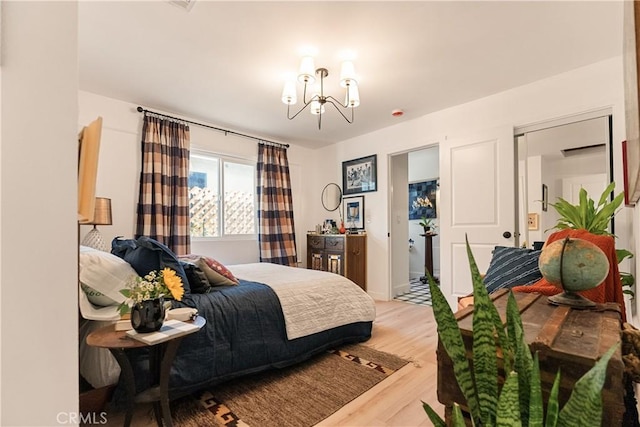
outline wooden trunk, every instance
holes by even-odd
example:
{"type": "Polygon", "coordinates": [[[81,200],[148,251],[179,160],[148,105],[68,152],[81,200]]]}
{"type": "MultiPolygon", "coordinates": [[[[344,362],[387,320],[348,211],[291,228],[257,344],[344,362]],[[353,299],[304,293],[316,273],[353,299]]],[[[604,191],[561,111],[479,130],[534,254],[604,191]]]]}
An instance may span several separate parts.
{"type": "MultiPolygon", "coordinates": [[[[539,352],[543,397],[546,402],[557,371],[561,368],[560,401],[561,408],[570,396],[574,383],[591,368],[600,357],[613,345],[621,341],[621,319],[618,304],[600,304],[593,310],[581,310],[550,305],[547,301],[547,297],[534,293],[514,293],[520,310],[526,339],[532,351],[539,352]]],[[[603,390],[603,424],[609,427],[621,426],[625,410],[623,377],[624,369],[620,347],[609,361],[605,384],[603,390]]],[[[446,406],[446,415],[450,414],[452,405],[456,401],[466,410],[466,402],[456,382],[452,367],[452,362],[440,342],[437,349],[438,372],[438,400],[446,406]]],[[[468,358],[472,358],[472,329],[473,305],[457,312],[456,315],[468,353],[468,358]]],[[[491,296],[504,322],[508,295],[508,290],[501,290],[491,296]]]]}

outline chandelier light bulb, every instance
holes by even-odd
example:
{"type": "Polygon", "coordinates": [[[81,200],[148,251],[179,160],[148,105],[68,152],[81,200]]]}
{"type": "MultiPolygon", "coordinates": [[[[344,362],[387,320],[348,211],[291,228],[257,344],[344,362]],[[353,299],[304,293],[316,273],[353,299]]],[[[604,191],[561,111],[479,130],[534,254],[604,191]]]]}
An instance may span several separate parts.
{"type": "Polygon", "coordinates": [[[312,56],[306,56],[302,58],[299,70],[298,79],[299,82],[309,84],[313,84],[315,81],[315,69],[314,60],[312,56]]]}
{"type": "Polygon", "coordinates": [[[324,114],[325,110],[325,106],[316,100],[315,100],[311,102],[310,109],[311,114],[314,115],[324,114]]]}
{"type": "Polygon", "coordinates": [[[352,107],[354,108],[360,105],[360,100],[358,87],[355,81],[350,85],[348,87],[346,96],[345,103],[348,107],[352,107]]]}
{"type": "Polygon", "coordinates": [[[287,81],[289,82],[285,82],[284,88],[282,94],[282,101],[284,104],[291,105],[296,104],[297,100],[296,92],[295,83],[291,81],[287,81]]]}
{"type": "Polygon", "coordinates": [[[352,84],[356,83],[356,76],[354,66],[351,61],[344,61],[342,64],[340,76],[340,83],[341,87],[347,87],[352,84]]]}

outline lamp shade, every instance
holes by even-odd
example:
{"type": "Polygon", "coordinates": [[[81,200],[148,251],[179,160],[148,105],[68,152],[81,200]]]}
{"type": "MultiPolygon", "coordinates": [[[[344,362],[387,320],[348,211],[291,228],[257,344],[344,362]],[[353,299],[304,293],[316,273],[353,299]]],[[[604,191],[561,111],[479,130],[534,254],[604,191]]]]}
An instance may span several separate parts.
{"type": "Polygon", "coordinates": [[[354,82],[350,85],[348,86],[347,91],[345,102],[345,104],[349,107],[355,107],[359,106],[360,102],[358,86],[357,85],[354,80],[354,82]]]}
{"type": "Polygon", "coordinates": [[[93,221],[88,224],[96,225],[112,225],[112,220],[111,199],[108,198],[96,197],[95,204],[95,208],[93,221]]]}
{"type": "Polygon", "coordinates": [[[342,62],[340,77],[340,83],[341,87],[347,87],[356,82],[356,76],[354,67],[353,63],[349,61],[342,62]]]}
{"type": "Polygon", "coordinates": [[[291,105],[296,104],[297,100],[295,84],[294,82],[289,81],[285,83],[284,88],[282,94],[282,102],[286,104],[291,105]]]}
{"type": "Polygon", "coordinates": [[[302,83],[313,84],[315,81],[315,70],[314,61],[313,57],[309,56],[302,57],[301,64],[299,69],[298,80],[302,83]]]}
{"type": "Polygon", "coordinates": [[[325,114],[325,108],[323,104],[316,100],[315,100],[311,102],[310,109],[310,113],[313,115],[325,114]]]}

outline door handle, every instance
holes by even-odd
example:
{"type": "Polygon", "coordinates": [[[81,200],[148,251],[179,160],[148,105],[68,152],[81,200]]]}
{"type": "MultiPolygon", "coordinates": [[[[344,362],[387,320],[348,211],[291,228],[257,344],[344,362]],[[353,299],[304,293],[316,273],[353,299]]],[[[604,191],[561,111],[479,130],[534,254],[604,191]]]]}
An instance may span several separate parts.
{"type": "Polygon", "coordinates": [[[502,234],[504,238],[508,238],[507,239],[512,237],[512,233],[508,231],[506,231],[502,234]]]}

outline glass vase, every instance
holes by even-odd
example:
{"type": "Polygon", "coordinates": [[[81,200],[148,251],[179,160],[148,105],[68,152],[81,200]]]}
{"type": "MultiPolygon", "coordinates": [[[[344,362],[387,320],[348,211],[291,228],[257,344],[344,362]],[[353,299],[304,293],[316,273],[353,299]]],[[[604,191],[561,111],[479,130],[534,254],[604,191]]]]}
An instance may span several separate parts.
{"type": "Polygon", "coordinates": [[[131,323],[133,328],[140,333],[145,333],[157,331],[160,329],[164,321],[165,316],[164,297],[160,297],[154,299],[141,301],[141,302],[133,305],[131,313],[131,323]]]}

